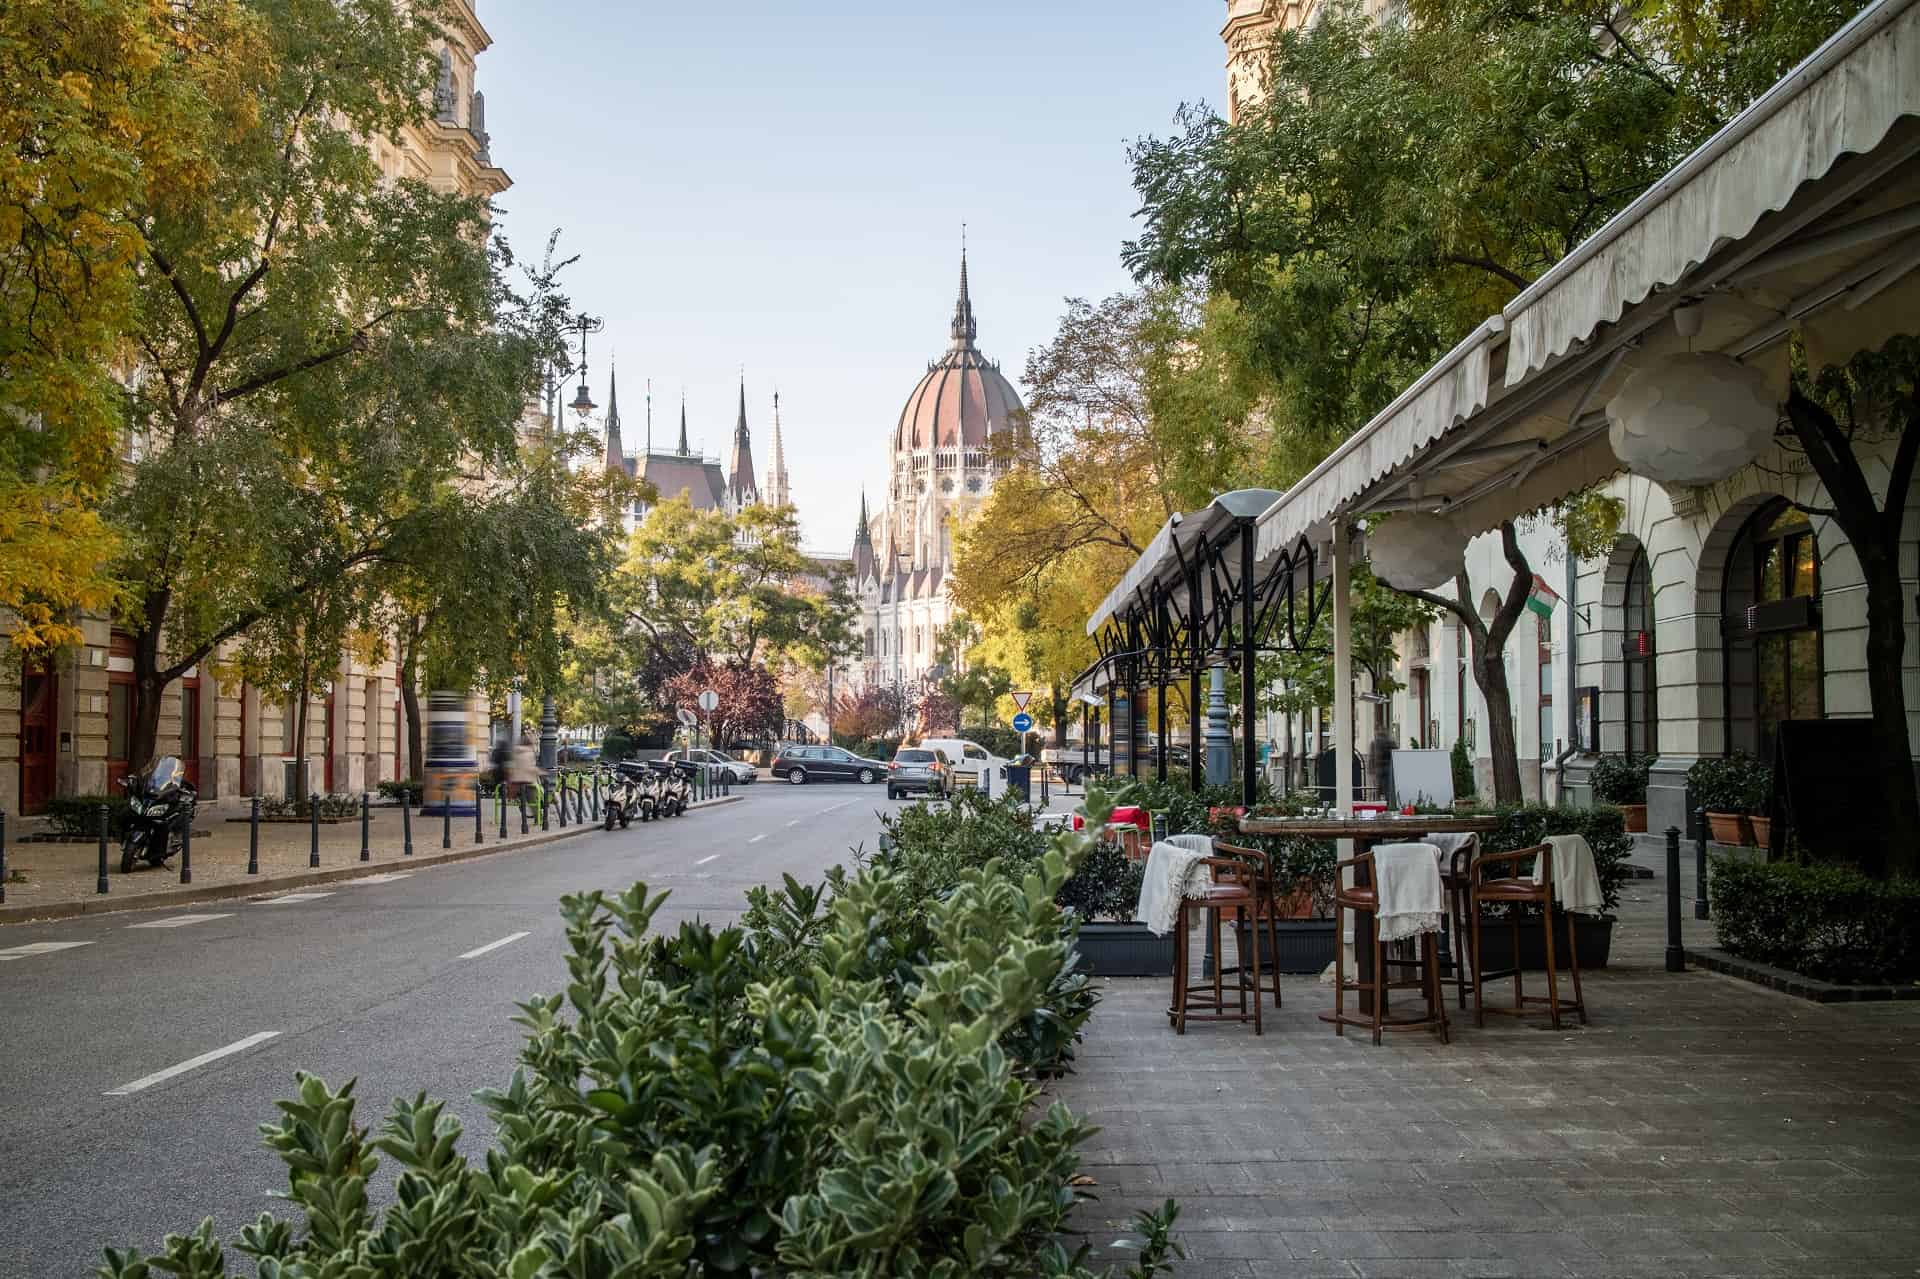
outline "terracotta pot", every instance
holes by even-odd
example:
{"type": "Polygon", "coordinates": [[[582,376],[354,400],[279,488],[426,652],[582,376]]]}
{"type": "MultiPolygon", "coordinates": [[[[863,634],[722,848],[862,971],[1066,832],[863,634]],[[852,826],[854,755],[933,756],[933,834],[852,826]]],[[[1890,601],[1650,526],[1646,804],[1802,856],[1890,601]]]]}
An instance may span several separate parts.
{"type": "Polygon", "coordinates": [[[1314,918],[1314,894],[1311,880],[1303,879],[1290,891],[1276,896],[1276,911],[1278,919],[1305,920],[1314,918]]]}
{"type": "Polygon", "coordinates": [[[1751,829],[1745,816],[1741,814],[1708,811],[1707,815],[1712,841],[1723,844],[1738,845],[1750,842],[1751,829]]]}
{"type": "Polygon", "coordinates": [[[1647,831],[1647,804],[1625,804],[1617,805],[1624,815],[1624,830],[1628,833],[1643,833],[1647,831]]]}
{"type": "Polygon", "coordinates": [[[1755,843],[1762,849],[1770,847],[1771,818],[1755,816],[1747,819],[1751,827],[1755,843]]]}

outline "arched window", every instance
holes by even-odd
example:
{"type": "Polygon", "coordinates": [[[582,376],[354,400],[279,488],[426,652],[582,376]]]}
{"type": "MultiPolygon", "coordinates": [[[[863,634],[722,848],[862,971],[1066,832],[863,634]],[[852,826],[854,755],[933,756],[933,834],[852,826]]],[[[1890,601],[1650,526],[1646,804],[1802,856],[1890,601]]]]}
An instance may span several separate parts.
{"type": "Polygon", "coordinates": [[[1769,760],[1773,755],[1776,726],[1785,719],[1821,719],[1824,714],[1819,555],[1814,533],[1805,515],[1782,500],[1761,508],[1740,531],[1725,570],[1722,623],[1727,746],[1769,760]]]}
{"type": "Polygon", "coordinates": [[[1625,587],[1622,649],[1624,706],[1623,719],[1625,752],[1630,756],[1658,753],[1658,710],[1655,677],[1655,628],[1649,561],[1643,549],[1636,549],[1628,570],[1625,587]]]}

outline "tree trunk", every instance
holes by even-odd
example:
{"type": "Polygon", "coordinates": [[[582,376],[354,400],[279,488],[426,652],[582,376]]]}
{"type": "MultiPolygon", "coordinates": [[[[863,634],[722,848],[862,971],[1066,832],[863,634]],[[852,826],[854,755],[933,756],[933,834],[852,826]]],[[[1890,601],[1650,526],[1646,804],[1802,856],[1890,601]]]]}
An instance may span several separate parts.
{"type": "Polygon", "coordinates": [[[1475,679],[1486,704],[1488,720],[1488,741],[1493,777],[1494,798],[1497,805],[1519,804],[1523,801],[1511,699],[1501,648],[1494,648],[1487,653],[1476,652],[1473,664],[1475,679]]]}
{"type": "Polygon", "coordinates": [[[167,591],[156,591],[148,596],[142,606],[143,628],[134,638],[134,702],[128,742],[129,772],[137,776],[150,766],[155,757],[162,695],[165,686],[159,676],[159,643],[169,602],[167,591]]]}
{"type": "Polygon", "coordinates": [[[295,704],[294,799],[296,803],[308,800],[310,791],[307,768],[311,678],[309,662],[303,659],[295,704]]]}
{"type": "Polygon", "coordinates": [[[1053,713],[1053,724],[1052,729],[1055,748],[1062,749],[1066,748],[1068,726],[1067,721],[1068,705],[1059,684],[1056,682],[1050,685],[1050,697],[1053,713]]]}
{"type": "MultiPolygon", "coordinates": [[[[1902,592],[1897,556],[1861,554],[1860,559],[1867,582],[1867,676],[1873,716],[1876,764],[1881,774],[1879,788],[1886,797],[1888,831],[1920,831],[1920,812],[1908,729],[1902,664],[1906,639],[1902,592]]],[[[1911,875],[1920,873],[1920,840],[1896,837],[1883,841],[1888,873],[1911,875]]]]}
{"type": "Polygon", "coordinates": [[[420,633],[410,621],[403,642],[402,657],[398,672],[403,710],[409,738],[408,747],[408,781],[420,781],[425,778],[424,755],[424,734],[418,690],[417,663],[420,633]]]}

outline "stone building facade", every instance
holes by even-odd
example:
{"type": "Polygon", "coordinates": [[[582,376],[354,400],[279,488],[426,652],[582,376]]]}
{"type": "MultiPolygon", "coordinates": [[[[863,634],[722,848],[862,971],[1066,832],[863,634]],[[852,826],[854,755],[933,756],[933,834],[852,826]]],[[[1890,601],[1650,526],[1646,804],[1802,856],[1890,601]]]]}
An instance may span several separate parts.
{"type": "MultiPolygon", "coordinates": [[[[115,793],[126,770],[133,692],[131,641],[101,616],[80,619],[83,643],[36,667],[0,646],[0,811],[34,814],[53,796],[115,793]]],[[[290,792],[297,711],[252,685],[223,686],[209,669],[197,668],[164,690],[158,750],[180,756],[205,799],[232,803],[247,795],[277,796],[290,792]]],[[[475,60],[492,42],[468,0],[455,0],[451,12],[429,121],[395,139],[373,139],[369,147],[388,179],[412,178],[444,190],[495,197],[509,188],[510,178],[490,158],[483,97],[476,84],[475,60]]],[[[408,754],[393,661],[369,664],[344,651],[328,685],[316,696],[308,714],[309,784],[314,791],[353,792],[405,774],[408,754]]],[[[487,723],[486,706],[476,701],[472,713],[477,726],[487,723]]]]}
{"type": "MultiPolygon", "coordinates": [[[[1227,18],[1221,34],[1227,53],[1226,66],[1229,122],[1237,123],[1267,99],[1269,93],[1268,50],[1277,34],[1309,25],[1327,6],[1330,0],[1227,0],[1227,18]]],[[[1372,17],[1390,16],[1404,7],[1404,0],[1363,0],[1363,10],[1372,17]]]]}

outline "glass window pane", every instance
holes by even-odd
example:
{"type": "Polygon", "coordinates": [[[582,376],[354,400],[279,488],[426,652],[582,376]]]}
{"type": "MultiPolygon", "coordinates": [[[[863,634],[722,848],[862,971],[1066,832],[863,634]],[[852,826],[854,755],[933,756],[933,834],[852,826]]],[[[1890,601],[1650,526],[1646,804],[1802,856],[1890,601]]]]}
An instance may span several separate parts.
{"type": "Polygon", "coordinates": [[[1759,571],[1758,598],[1763,602],[1782,599],[1782,546],[1778,541],[1762,546],[1759,571]]]}
{"type": "Polygon", "coordinates": [[[1798,596],[1811,596],[1817,594],[1818,588],[1814,541],[1810,533],[1794,539],[1795,554],[1793,568],[1793,581],[1792,594],[1798,596]]]}
{"type": "Polygon", "coordinates": [[[1823,712],[1823,694],[1820,675],[1820,635],[1814,631],[1799,631],[1790,635],[1788,658],[1790,670],[1791,698],[1791,716],[1796,719],[1821,719],[1823,712]]]}

